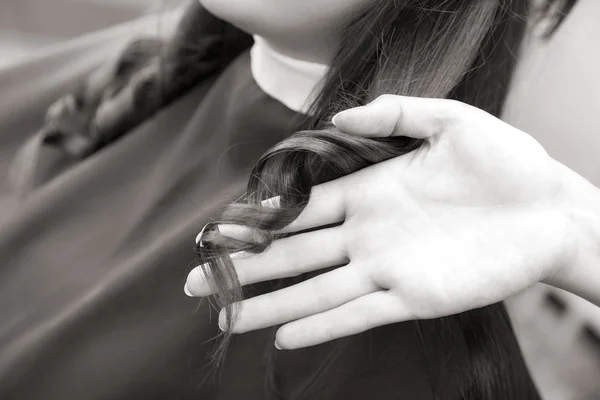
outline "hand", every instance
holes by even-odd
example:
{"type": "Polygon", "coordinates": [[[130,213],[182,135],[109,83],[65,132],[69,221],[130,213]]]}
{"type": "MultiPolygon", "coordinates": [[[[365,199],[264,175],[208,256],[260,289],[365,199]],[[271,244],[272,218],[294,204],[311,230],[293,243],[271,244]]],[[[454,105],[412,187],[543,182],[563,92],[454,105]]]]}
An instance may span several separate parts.
{"type": "MultiPolygon", "coordinates": [[[[424,145],[414,152],[383,162],[342,178],[313,188],[310,201],[303,213],[285,231],[292,232],[344,221],[340,226],[322,229],[278,240],[264,254],[235,258],[234,263],[242,285],[297,275],[337,265],[346,265],[290,287],[243,301],[232,333],[240,333],[281,324],[276,336],[278,348],[295,349],[359,333],[375,327],[407,320],[436,318],[499,302],[539,281],[552,277],[573,257],[574,247],[568,215],[569,206],[558,165],[533,138],[483,111],[455,101],[385,95],[366,106],[345,111],[333,119],[340,131],[367,136],[401,135],[424,139],[424,145]]],[[[210,290],[197,267],[188,277],[185,291],[196,296],[210,296],[210,290]]],[[[220,231],[229,236],[244,236],[245,227],[221,226],[220,231]]]]}

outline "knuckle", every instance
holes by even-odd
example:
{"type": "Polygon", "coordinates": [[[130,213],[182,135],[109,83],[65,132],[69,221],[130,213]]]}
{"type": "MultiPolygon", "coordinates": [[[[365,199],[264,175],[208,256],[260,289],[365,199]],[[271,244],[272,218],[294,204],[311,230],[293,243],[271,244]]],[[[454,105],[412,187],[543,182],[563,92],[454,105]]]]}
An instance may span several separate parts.
{"type": "Polygon", "coordinates": [[[477,117],[487,114],[482,110],[476,107],[466,103],[456,100],[451,100],[451,105],[450,110],[455,119],[459,121],[471,120],[477,117]]]}
{"type": "Polygon", "coordinates": [[[380,102],[395,102],[398,98],[398,96],[397,95],[389,94],[382,94],[375,99],[375,101],[380,102]]]}
{"type": "Polygon", "coordinates": [[[467,104],[463,102],[455,99],[448,99],[446,102],[447,105],[449,109],[457,111],[463,109],[465,105],[467,104]]]}
{"type": "Polygon", "coordinates": [[[331,307],[332,303],[331,298],[328,294],[318,291],[318,292],[314,294],[315,298],[315,303],[319,313],[327,310],[331,307]]]}
{"type": "Polygon", "coordinates": [[[300,275],[304,273],[301,267],[301,264],[298,256],[290,253],[284,253],[283,260],[284,260],[283,265],[284,265],[283,269],[284,277],[295,277],[300,275]]]}
{"type": "Polygon", "coordinates": [[[361,232],[360,227],[356,226],[360,224],[356,217],[347,219],[338,227],[340,246],[348,258],[348,261],[352,261],[361,250],[364,243],[364,232],[361,232]]]}
{"type": "Polygon", "coordinates": [[[365,115],[365,123],[374,128],[372,129],[380,134],[392,134],[400,120],[402,113],[401,101],[399,96],[391,94],[382,94],[370,103],[377,106],[365,115]]]}
{"type": "Polygon", "coordinates": [[[290,278],[299,276],[309,271],[310,271],[311,259],[310,254],[304,251],[302,246],[292,237],[290,238],[282,239],[282,241],[291,240],[290,242],[280,243],[276,241],[270,249],[269,252],[268,262],[275,266],[278,271],[280,271],[279,278],[290,278]]]}
{"type": "Polygon", "coordinates": [[[447,100],[444,105],[443,109],[444,111],[438,119],[438,123],[441,129],[445,131],[451,126],[462,120],[464,118],[465,110],[465,104],[459,101],[455,100],[447,100]]]}
{"type": "Polygon", "coordinates": [[[459,100],[448,99],[450,100],[441,100],[445,102],[441,112],[435,120],[436,128],[439,133],[451,134],[458,133],[465,133],[467,130],[465,128],[474,123],[474,121],[478,119],[478,112],[482,111],[459,100]]]}
{"type": "Polygon", "coordinates": [[[313,289],[311,294],[313,298],[314,304],[319,313],[328,310],[334,303],[330,291],[326,287],[325,289],[323,284],[317,284],[311,289],[313,289]]]}
{"type": "Polygon", "coordinates": [[[350,254],[352,237],[351,230],[347,224],[347,219],[341,225],[333,229],[332,231],[335,243],[335,245],[342,251],[344,255],[348,256],[350,254]]]}

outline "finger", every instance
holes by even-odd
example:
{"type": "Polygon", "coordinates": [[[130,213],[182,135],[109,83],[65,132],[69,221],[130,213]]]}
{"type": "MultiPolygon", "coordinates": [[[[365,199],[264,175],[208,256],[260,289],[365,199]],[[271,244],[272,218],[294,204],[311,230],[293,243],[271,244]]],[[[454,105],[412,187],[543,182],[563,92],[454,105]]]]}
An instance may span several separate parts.
{"type": "Polygon", "coordinates": [[[446,126],[456,120],[458,116],[465,113],[469,107],[456,101],[441,99],[435,99],[390,95],[382,95],[367,105],[346,110],[333,117],[332,122],[342,131],[354,134],[371,137],[406,136],[421,139],[428,139],[440,134],[446,126]]]}
{"type": "MultiPolygon", "coordinates": [[[[249,241],[252,240],[253,230],[252,228],[243,225],[229,224],[219,224],[218,227],[219,232],[225,236],[236,239],[241,240],[245,240],[249,241]]],[[[263,207],[270,208],[280,208],[280,196],[275,196],[275,197],[262,201],[261,204],[263,207]]],[[[198,238],[197,241],[198,244],[198,238]]]]}
{"type": "MultiPolygon", "coordinates": [[[[347,302],[380,289],[359,269],[348,265],[320,275],[287,288],[246,300],[240,303],[239,313],[232,330],[233,333],[241,333],[264,328],[284,323],[337,307],[347,302]]],[[[219,316],[220,326],[224,327],[226,317],[224,309],[219,316]]]]}
{"type": "Polygon", "coordinates": [[[397,295],[390,291],[376,291],[353,300],[330,310],[289,323],[281,327],[276,334],[276,344],[278,348],[290,350],[316,345],[340,338],[357,334],[381,326],[408,320],[413,318],[409,311],[397,295]]]}
{"type": "MultiPolygon", "coordinates": [[[[272,245],[266,252],[254,255],[240,254],[232,256],[237,275],[242,286],[259,282],[296,276],[300,274],[334,266],[346,264],[349,262],[341,227],[334,227],[302,234],[274,241],[272,245]]],[[[186,283],[186,293],[190,293],[195,297],[203,297],[213,294],[208,282],[202,271],[202,267],[198,266],[189,273],[186,283]]]]}
{"type": "MultiPolygon", "coordinates": [[[[309,200],[303,211],[294,221],[284,228],[275,232],[276,234],[292,233],[327,225],[343,222],[345,218],[345,210],[346,206],[345,202],[346,190],[345,183],[347,179],[344,177],[339,179],[315,186],[312,188],[309,200]]],[[[226,224],[220,224],[218,227],[220,233],[229,237],[240,240],[252,240],[253,229],[242,225],[226,224]]],[[[262,203],[271,207],[279,205],[278,195],[276,198],[268,199],[262,203]]],[[[200,241],[200,234],[196,241],[200,241]]]]}
{"type": "Polygon", "coordinates": [[[290,224],[280,231],[280,233],[291,233],[333,224],[344,221],[346,212],[346,187],[347,177],[343,177],[338,179],[315,186],[311,190],[311,194],[308,202],[300,215],[290,224]]]}
{"type": "Polygon", "coordinates": [[[203,227],[196,237],[195,239],[195,243],[201,247],[205,247],[204,246],[202,242],[202,237],[205,231],[209,224],[208,223],[203,226],[203,227]]]}
{"type": "Polygon", "coordinates": [[[279,208],[280,206],[280,196],[276,196],[269,199],[263,200],[261,203],[262,207],[279,208]]]}
{"type": "MultiPolygon", "coordinates": [[[[228,237],[240,240],[250,240],[252,233],[252,229],[242,225],[228,224],[221,224],[217,226],[220,233],[228,237]]],[[[280,203],[280,196],[277,196],[270,199],[264,200],[261,204],[265,207],[278,208],[280,203]]],[[[206,224],[198,234],[195,239],[195,243],[203,248],[202,237],[205,231],[209,224],[206,224]]]]}

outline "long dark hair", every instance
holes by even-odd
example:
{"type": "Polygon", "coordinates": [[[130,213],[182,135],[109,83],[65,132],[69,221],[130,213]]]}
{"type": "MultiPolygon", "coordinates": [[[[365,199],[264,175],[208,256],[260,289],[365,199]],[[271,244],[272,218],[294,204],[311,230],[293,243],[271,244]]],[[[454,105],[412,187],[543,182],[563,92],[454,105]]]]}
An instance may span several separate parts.
{"type": "MultiPolygon", "coordinates": [[[[307,129],[296,133],[271,149],[259,160],[251,174],[245,197],[237,203],[226,206],[206,229],[201,246],[196,247],[199,261],[216,292],[217,307],[226,309],[229,328],[236,316],[232,304],[243,299],[243,293],[228,254],[243,251],[253,253],[263,253],[278,236],[274,233],[293,221],[307,204],[312,186],[353,172],[370,165],[412,151],[421,145],[420,141],[406,138],[384,139],[367,139],[339,132],[329,121],[335,113],[344,109],[365,104],[382,94],[395,94],[425,97],[453,98],[476,106],[496,115],[501,113],[529,15],[527,2],[520,0],[425,0],[417,2],[407,1],[381,1],[364,8],[346,27],[340,48],[332,63],[321,92],[304,123],[307,129]],[[217,224],[237,224],[252,228],[254,233],[249,240],[232,239],[219,233],[217,224]],[[279,195],[282,203],[278,209],[261,207],[262,200],[279,195]]],[[[435,390],[445,367],[455,372],[463,399],[533,399],[539,397],[525,365],[504,306],[500,303],[445,318],[413,322],[434,375],[431,383],[435,390]],[[461,354],[455,365],[448,365],[449,353],[461,354]]],[[[224,357],[228,337],[226,333],[217,357],[224,357]]],[[[446,398],[443,393],[435,393],[440,399],[446,398]]],[[[562,4],[570,9],[574,2],[562,4]]],[[[550,28],[556,29],[558,22],[550,28]]]]}
{"type": "MultiPolygon", "coordinates": [[[[209,263],[205,271],[218,293],[215,297],[218,306],[229,310],[229,325],[234,315],[230,305],[244,297],[228,254],[240,251],[263,252],[276,237],[273,232],[287,225],[297,217],[308,200],[312,186],[416,149],[422,143],[409,139],[367,139],[341,133],[329,123],[332,114],[346,108],[365,104],[381,94],[394,94],[453,98],[500,115],[529,15],[528,0],[384,0],[362,9],[346,26],[342,42],[319,95],[306,118],[297,124],[302,130],[268,151],[258,162],[251,176],[245,197],[239,202],[225,207],[214,219],[203,236],[203,247],[195,247],[201,263],[209,263]],[[256,232],[251,241],[236,240],[220,235],[215,228],[219,222],[249,226],[256,232]],[[261,201],[275,195],[281,195],[281,209],[268,209],[260,206],[261,201]]],[[[151,38],[135,40],[109,68],[100,69],[69,96],[59,101],[48,113],[46,124],[39,134],[39,143],[61,148],[73,158],[84,157],[109,144],[210,75],[217,73],[252,43],[251,36],[211,15],[194,0],[190,0],[176,35],[165,40],[151,38]]],[[[464,399],[538,399],[536,388],[528,374],[503,305],[497,304],[449,317],[413,323],[432,371],[432,388],[446,368],[457,372],[456,377],[464,399]],[[455,366],[444,363],[450,352],[461,355],[455,366]]],[[[577,0],[547,0],[541,10],[557,16],[549,31],[554,31],[577,0]]],[[[226,333],[215,355],[216,365],[223,358],[229,337],[226,333]]]]}

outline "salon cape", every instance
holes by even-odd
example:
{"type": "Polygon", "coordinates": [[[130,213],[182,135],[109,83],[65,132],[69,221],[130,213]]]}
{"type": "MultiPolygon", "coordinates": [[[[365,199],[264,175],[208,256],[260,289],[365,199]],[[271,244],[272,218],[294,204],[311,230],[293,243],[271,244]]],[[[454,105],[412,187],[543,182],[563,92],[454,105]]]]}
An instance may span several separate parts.
{"type": "MultiPolygon", "coordinates": [[[[268,329],[236,336],[228,353],[220,386],[201,384],[207,372],[207,358],[211,353],[218,330],[217,313],[206,304],[185,296],[183,286],[194,259],[194,237],[218,208],[242,195],[251,168],[263,152],[289,134],[300,115],[266,93],[255,83],[250,68],[250,51],[246,51],[223,70],[204,81],[187,94],[120,139],[87,158],[38,183],[36,189],[21,200],[5,186],[5,177],[15,154],[40,127],[49,104],[70,91],[75,83],[132,37],[131,29],[113,28],[55,48],[19,64],[0,70],[0,168],[2,183],[0,205],[0,399],[7,400],[267,399],[273,393],[265,385],[265,351],[275,352],[275,387],[285,399],[432,399],[432,382],[417,338],[408,323],[384,327],[348,339],[296,351],[280,352],[273,350],[274,330],[268,329]]],[[[447,395],[456,389],[451,380],[440,384],[447,395]]],[[[55,161],[62,156],[45,148],[44,157],[55,161]]]]}

